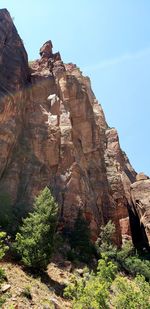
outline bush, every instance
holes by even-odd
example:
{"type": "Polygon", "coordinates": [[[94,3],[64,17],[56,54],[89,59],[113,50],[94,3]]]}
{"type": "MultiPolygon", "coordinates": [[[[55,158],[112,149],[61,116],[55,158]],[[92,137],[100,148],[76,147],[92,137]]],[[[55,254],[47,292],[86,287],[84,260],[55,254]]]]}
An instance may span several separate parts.
{"type": "Polygon", "coordinates": [[[135,248],[134,248],[132,243],[129,239],[128,241],[125,241],[125,242],[122,246],[121,250],[118,250],[117,253],[117,260],[121,262],[125,262],[123,261],[130,256],[131,256],[135,255],[136,251],[135,253],[135,248]]]}
{"type": "Polygon", "coordinates": [[[126,270],[132,275],[134,276],[138,274],[141,275],[143,275],[146,279],[150,281],[150,261],[146,260],[142,260],[138,257],[140,256],[131,256],[127,258],[124,261],[123,265],[126,270]]]}
{"type": "Polygon", "coordinates": [[[1,296],[0,297],[0,308],[2,308],[2,306],[5,302],[6,301],[6,297],[7,296],[3,295],[1,296]]]}
{"type": "Polygon", "coordinates": [[[148,260],[144,260],[142,256],[138,255],[131,241],[127,241],[125,242],[120,250],[113,244],[113,237],[115,230],[115,226],[110,220],[105,226],[101,228],[101,231],[100,236],[97,242],[96,243],[96,247],[98,252],[101,257],[106,257],[116,263],[117,263],[119,269],[133,276],[138,275],[138,274],[143,275],[146,279],[150,281],[150,261],[148,260]]]}
{"type": "Polygon", "coordinates": [[[107,309],[111,308],[122,309],[150,309],[150,286],[148,282],[146,282],[144,277],[139,275],[134,279],[130,279],[117,274],[117,267],[110,261],[99,259],[98,265],[96,273],[92,272],[90,273],[86,270],[82,278],[78,276],[73,276],[71,282],[65,290],[63,295],[73,300],[73,309],[107,309]]]}
{"type": "Polygon", "coordinates": [[[58,210],[58,207],[51,194],[49,189],[46,187],[36,199],[34,206],[34,211],[31,213],[29,213],[27,218],[23,220],[23,224],[16,236],[16,240],[14,246],[18,254],[19,254],[24,265],[33,268],[45,268],[49,261],[50,257],[52,253],[54,235],[56,227],[58,210]]]}
{"type": "MultiPolygon", "coordinates": [[[[4,257],[7,250],[8,250],[8,246],[5,245],[6,233],[4,232],[0,232],[0,260],[4,257]]],[[[5,271],[0,267],[0,285],[6,277],[5,275],[5,271]]]]}
{"type": "Polygon", "coordinates": [[[122,249],[117,251],[117,254],[116,259],[121,269],[122,269],[129,274],[133,276],[138,275],[143,275],[146,279],[150,281],[150,261],[145,259],[145,261],[142,256],[138,255],[138,254],[132,244],[131,241],[127,241],[122,247],[122,249]]]}
{"type": "Polygon", "coordinates": [[[113,283],[112,288],[113,293],[114,297],[112,299],[112,304],[114,308],[119,309],[149,309],[150,307],[150,286],[145,280],[143,276],[137,276],[134,280],[130,281],[126,278],[121,276],[117,276],[113,283]]]}
{"type": "Polygon", "coordinates": [[[0,234],[0,261],[4,256],[5,254],[8,249],[8,246],[5,245],[6,233],[1,231],[0,234]]]}
{"type": "Polygon", "coordinates": [[[83,278],[79,277],[73,276],[72,281],[65,290],[64,295],[65,296],[70,298],[73,299],[73,308],[78,309],[90,309],[109,308],[108,299],[109,301],[109,290],[112,282],[115,277],[116,272],[117,268],[116,267],[112,262],[108,262],[105,260],[100,259],[102,260],[99,260],[97,269],[96,273],[92,272],[90,273],[86,271],[83,276],[83,278]]]}
{"type": "MultiPolygon", "coordinates": [[[[4,257],[6,252],[8,249],[9,248],[5,245],[6,233],[4,232],[0,232],[0,260],[4,257]]],[[[0,266],[0,285],[1,287],[1,283],[5,280],[3,279],[6,279],[5,272],[0,266]]],[[[0,296],[0,307],[5,303],[6,299],[6,297],[4,296],[0,296]]]]}

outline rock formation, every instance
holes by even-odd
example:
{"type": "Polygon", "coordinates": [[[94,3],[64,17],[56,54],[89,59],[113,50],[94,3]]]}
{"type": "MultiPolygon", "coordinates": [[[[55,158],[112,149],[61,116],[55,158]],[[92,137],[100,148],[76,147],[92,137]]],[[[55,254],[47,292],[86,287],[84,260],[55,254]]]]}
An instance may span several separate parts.
{"type": "Polygon", "coordinates": [[[142,239],[146,239],[141,228],[141,223],[145,228],[147,237],[149,237],[149,227],[145,218],[149,213],[147,191],[150,180],[142,180],[135,184],[136,175],[126,155],[120,148],[118,136],[116,130],[108,126],[101,106],[97,101],[92,91],[89,78],[83,76],[79,69],[72,63],[64,64],[59,53],[53,54],[51,41],[47,41],[40,49],[40,59],[32,62],[29,69],[26,53],[22,42],[7,10],[0,10],[0,193],[9,194],[11,206],[22,211],[31,207],[35,196],[47,185],[51,188],[59,204],[60,210],[59,215],[60,229],[72,226],[79,209],[83,210],[84,215],[90,224],[93,240],[98,236],[101,224],[105,223],[110,219],[116,224],[116,241],[119,245],[123,238],[129,238],[135,223],[142,239]],[[144,203],[145,217],[143,217],[138,200],[144,203]],[[141,183],[141,195],[140,197],[138,187],[141,183]],[[145,197],[142,195],[144,190],[145,197]]]}
{"type": "MultiPolygon", "coordinates": [[[[139,220],[139,225],[140,225],[143,232],[143,235],[145,239],[145,244],[147,240],[150,246],[150,181],[149,177],[141,173],[136,176],[136,182],[134,182],[131,186],[131,195],[133,207],[133,211],[135,215],[139,220]]],[[[139,245],[139,240],[142,244],[143,240],[143,239],[137,239],[137,235],[133,233],[133,237],[135,242],[135,244],[139,245]]]]}

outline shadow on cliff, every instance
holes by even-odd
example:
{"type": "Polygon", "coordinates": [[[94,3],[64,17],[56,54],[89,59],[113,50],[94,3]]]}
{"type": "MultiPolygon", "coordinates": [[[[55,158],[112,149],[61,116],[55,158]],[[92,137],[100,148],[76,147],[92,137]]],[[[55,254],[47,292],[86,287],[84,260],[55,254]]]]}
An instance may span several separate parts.
{"type": "Polygon", "coordinates": [[[150,253],[150,249],[147,236],[143,224],[140,223],[140,219],[139,218],[136,210],[134,205],[132,210],[129,206],[128,209],[129,216],[130,222],[131,231],[132,239],[133,243],[136,249],[144,252],[145,250],[150,253]]]}

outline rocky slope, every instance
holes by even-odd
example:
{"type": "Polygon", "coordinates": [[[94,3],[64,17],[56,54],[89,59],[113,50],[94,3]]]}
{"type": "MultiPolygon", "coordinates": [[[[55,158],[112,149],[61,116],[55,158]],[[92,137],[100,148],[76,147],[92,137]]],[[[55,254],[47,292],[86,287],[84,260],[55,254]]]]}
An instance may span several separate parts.
{"type": "Polygon", "coordinates": [[[48,184],[60,205],[59,220],[60,231],[65,227],[71,228],[79,209],[83,210],[84,215],[90,224],[93,240],[97,237],[101,224],[105,223],[111,218],[117,227],[116,241],[119,245],[123,238],[128,238],[132,234],[134,242],[137,243],[136,232],[140,240],[146,243],[149,236],[149,211],[148,190],[150,190],[150,180],[142,180],[138,183],[133,184],[136,179],[136,174],[124,152],[120,148],[118,136],[116,130],[107,125],[102,108],[92,92],[89,78],[83,76],[79,69],[73,64],[64,64],[59,53],[52,54],[52,41],[47,41],[40,50],[40,59],[30,63],[29,69],[27,56],[22,42],[7,10],[3,9],[0,13],[0,194],[9,195],[11,206],[23,211],[32,206],[35,195],[48,184]],[[141,215],[140,205],[137,201],[136,193],[140,191],[142,196],[137,199],[143,199],[146,204],[141,215]]]}
{"type": "Polygon", "coordinates": [[[12,262],[8,262],[0,262],[0,267],[2,267],[5,273],[7,279],[1,283],[0,294],[0,300],[5,299],[5,303],[0,305],[2,309],[30,309],[28,308],[37,309],[71,309],[72,307],[71,301],[63,298],[63,291],[64,287],[68,284],[71,277],[71,273],[69,268],[65,264],[57,262],[51,262],[48,266],[47,272],[33,276],[33,274],[25,272],[25,270],[20,266],[12,262]]]}

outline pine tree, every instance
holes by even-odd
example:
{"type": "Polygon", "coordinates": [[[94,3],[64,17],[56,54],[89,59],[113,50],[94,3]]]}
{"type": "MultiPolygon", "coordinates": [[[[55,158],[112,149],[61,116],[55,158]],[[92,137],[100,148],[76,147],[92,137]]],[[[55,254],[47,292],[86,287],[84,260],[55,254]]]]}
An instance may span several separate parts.
{"type": "Polygon", "coordinates": [[[58,209],[58,207],[54,199],[51,194],[50,190],[46,187],[36,199],[34,205],[34,211],[31,213],[29,213],[26,219],[23,219],[23,224],[16,236],[15,247],[17,252],[21,257],[22,262],[29,267],[36,268],[45,268],[47,265],[51,256],[53,247],[53,241],[56,228],[58,209]]]}
{"type": "Polygon", "coordinates": [[[79,210],[77,217],[74,224],[74,228],[71,233],[69,239],[70,237],[69,241],[71,246],[71,249],[74,254],[74,258],[75,258],[88,263],[92,259],[94,252],[94,247],[92,244],[91,239],[91,235],[90,231],[89,222],[85,219],[81,210],[79,210]]]}
{"type": "Polygon", "coordinates": [[[70,243],[72,248],[81,249],[89,246],[90,242],[90,236],[91,238],[89,225],[88,223],[85,219],[81,210],[79,210],[77,217],[74,224],[74,228],[71,234],[71,236],[70,243]]]}

